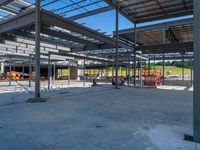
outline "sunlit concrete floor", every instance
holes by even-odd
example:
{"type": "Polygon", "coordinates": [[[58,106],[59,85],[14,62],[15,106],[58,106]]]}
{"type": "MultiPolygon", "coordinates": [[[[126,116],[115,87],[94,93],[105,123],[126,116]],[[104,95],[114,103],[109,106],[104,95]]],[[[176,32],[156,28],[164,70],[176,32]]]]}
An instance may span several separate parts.
{"type": "Polygon", "coordinates": [[[23,103],[0,107],[0,150],[9,150],[13,149],[20,150],[177,150],[194,150],[200,148],[198,144],[182,140],[185,134],[192,134],[192,93],[187,90],[166,90],[151,88],[143,88],[123,87],[120,89],[115,89],[108,85],[107,86],[91,87],[96,90],[91,92],[91,88],[87,88],[84,93],[77,93],[73,95],[65,94],[56,97],[50,98],[48,102],[44,103],[37,103],[31,104],[23,103]]]}

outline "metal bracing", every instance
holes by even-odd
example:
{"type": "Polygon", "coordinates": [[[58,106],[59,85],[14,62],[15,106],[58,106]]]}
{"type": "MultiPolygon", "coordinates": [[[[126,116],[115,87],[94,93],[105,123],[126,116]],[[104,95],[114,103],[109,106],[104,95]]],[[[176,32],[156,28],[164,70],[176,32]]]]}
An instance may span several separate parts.
{"type": "MultiPolygon", "coordinates": [[[[149,53],[149,51],[153,53],[156,51],[164,52],[168,52],[172,51],[177,52],[181,52],[187,50],[193,51],[193,43],[192,45],[193,39],[193,18],[189,18],[187,19],[178,20],[172,21],[164,22],[156,24],[137,27],[135,32],[138,38],[137,43],[138,44],[136,48],[138,50],[142,50],[144,54],[145,53],[149,53]],[[165,25],[166,31],[166,42],[167,43],[163,44],[163,40],[162,34],[163,30],[162,29],[163,25],[165,25]]],[[[119,31],[119,36],[124,40],[134,43],[135,37],[132,36],[133,32],[134,34],[134,30],[132,27],[131,29],[127,29],[119,31]]]]}
{"type": "Polygon", "coordinates": [[[148,45],[140,46],[136,47],[136,50],[139,51],[143,51],[143,53],[164,53],[162,52],[167,53],[172,53],[172,52],[174,53],[188,51],[192,52],[193,50],[193,42],[187,42],[183,43],[179,43],[169,44],[165,43],[161,44],[148,45]]]}
{"type": "MultiPolygon", "coordinates": [[[[82,36],[86,36],[97,40],[101,42],[102,42],[102,44],[98,42],[98,44],[97,42],[99,48],[104,48],[109,46],[110,48],[115,47],[115,39],[112,38],[96,31],[83,26],[76,23],[68,20],[64,18],[47,11],[43,10],[41,10],[41,21],[43,26],[52,26],[52,27],[56,26],[63,29],[73,32],[81,34],[82,36]]],[[[10,31],[13,35],[14,34],[16,33],[12,31],[18,29],[22,29],[25,27],[34,26],[34,20],[35,14],[33,10],[30,10],[18,16],[16,16],[10,20],[5,21],[0,24],[0,33],[7,33],[7,35],[10,31]],[[27,21],[22,21],[25,20],[27,21]]],[[[130,49],[132,49],[132,47],[121,42],[119,42],[119,46],[122,47],[130,49]]],[[[89,46],[89,44],[82,40],[86,45],[87,46],[89,46]]],[[[78,40],[80,41],[76,41],[76,42],[80,42],[81,39],[78,40]]],[[[91,45],[91,41],[88,41],[90,44],[91,45]]],[[[73,37],[76,38],[75,40],[77,40],[77,38],[78,37],[73,37]]],[[[27,33],[25,34],[29,34],[31,33],[27,33]]],[[[67,38],[67,36],[64,37],[67,38]]],[[[95,44],[95,43],[93,44],[94,46],[95,44]]]]}
{"type": "Polygon", "coordinates": [[[71,20],[75,20],[87,17],[95,15],[101,13],[106,12],[112,10],[112,7],[108,6],[106,6],[104,7],[90,11],[76,15],[68,18],[67,19],[71,20]]]}

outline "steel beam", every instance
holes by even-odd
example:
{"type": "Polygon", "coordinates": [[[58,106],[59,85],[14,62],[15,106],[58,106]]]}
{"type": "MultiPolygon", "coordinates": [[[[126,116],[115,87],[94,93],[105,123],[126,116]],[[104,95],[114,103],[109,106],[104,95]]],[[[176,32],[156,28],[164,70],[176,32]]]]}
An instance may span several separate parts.
{"type": "Polygon", "coordinates": [[[15,0],[0,0],[0,6],[3,6],[8,4],[14,1],[15,0]]]}
{"type": "Polygon", "coordinates": [[[155,53],[153,52],[159,53],[163,53],[163,51],[167,53],[178,52],[182,52],[186,50],[189,51],[193,51],[193,42],[186,42],[182,43],[178,43],[170,44],[166,43],[160,44],[146,45],[142,46],[138,46],[137,45],[136,50],[144,51],[142,52],[144,53],[148,51],[148,53],[150,52],[155,53]]]}
{"type": "MultiPolygon", "coordinates": [[[[179,20],[166,22],[164,23],[166,28],[166,29],[176,26],[181,26],[191,24],[193,24],[193,18],[186,18],[188,19],[183,19],[179,20]]],[[[137,26],[137,31],[135,32],[141,32],[149,30],[162,29],[163,27],[163,23],[156,23],[158,24],[154,24],[138,27],[137,26]]],[[[128,28],[130,29],[124,29],[119,31],[119,35],[128,34],[130,34],[134,32],[134,29],[132,28],[128,28]]]]}
{"type": "Polygon", "coordinates": [[[73,35],[66,32],[65,33],[59,32],[53,30],[42,28],[41,30],[41,34],[42,33],[49,35],[53,37],[57,37],[61,39],[66,39],[64,40],[72,41],[78,43],[83,44],[87,46],[90,46],[94,49],[96,49],[100,47],[96,44],[87,40],[85,40],[81,38],[74,36],[73,35]]]}
{"type": "Polygon", "coordinates": [[[120,10],[117,4],[117,0],[115,0],[115,4],[114,5],[113,1],[109,0],[104,0],[107,4],[117,11],[118,8],[119,13],[133,23],[137,22],[136,21],[135,19],[131,17],[125,12],[121,9],[120,10]]]}
{"type": "MultiPolygon", "coordinates": [[[[77,23],[64,18],[45,10],[42,10],[42,14],[41,12],[43,24],[49,26],[56,26],[64,29],[69,30],[73,32],[79,33],[86,36],[90,37],[110,45],[110,46],[115,47],[115,39],[112,38],[96,31],[86,27],[77,23]]],[[[119,46],[124,48],[131,49],[132,49],[132,47],[121,42],[119,42],[119,46]]]]}
{"type": "Polygon", "coordinates": [[[98,14],[112,10],[112,7],[108,6],[104,7],[90,11],[86,12],[87,13],[83,13],[67,18],[67,19],[71,20],[75,20],[79,19],[84,18],[98,14]]]}
{"type": "Polygon", "coordinates": [[[33,10],[28,10],[30,11],[26,11],[25,13],[18,15],[17,15],[14,17],[1,22],[0,23],[0,32],[1,34],[6,32],[18,29],[20,29],[27,26],[32,25],[34,25],[35,21],[35,17],[36,17],[34,12],[36,11],[33,10]]]}

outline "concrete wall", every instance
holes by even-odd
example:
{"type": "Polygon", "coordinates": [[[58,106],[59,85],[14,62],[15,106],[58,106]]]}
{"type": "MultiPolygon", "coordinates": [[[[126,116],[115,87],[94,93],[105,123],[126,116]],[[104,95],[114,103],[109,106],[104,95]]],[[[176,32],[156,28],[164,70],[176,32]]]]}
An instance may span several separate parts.
{"type": "Polygon", "coordinates": [[[190,87],[191,85],[191,81],[189,80],[184,80],[186,81],[180,80],[165,80],[165,85],[179,86],[183,86],[190,87]]]}

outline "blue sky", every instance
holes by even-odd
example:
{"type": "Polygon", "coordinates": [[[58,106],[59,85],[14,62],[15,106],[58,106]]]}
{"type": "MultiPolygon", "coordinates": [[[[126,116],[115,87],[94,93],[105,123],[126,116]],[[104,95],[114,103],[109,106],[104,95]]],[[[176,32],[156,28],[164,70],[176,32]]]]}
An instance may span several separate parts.
{"type": "MultiPolygon", "coordinates": [[[[115,29],[115,16],[116,14],[114,10],[107,12],[85,18],[77,20],[78,23],[86,23],[85,25],[94,29],[101,29],[102,32],[108,32],[106,33],[111,34],[115,29]]],[[[124,29],[133,27],[134,25],[125,18],[123,16],[119,15],[119,29],[124,29]]]]}
{"type": "MultiPolygon", "coordinates": [[[[100,32],[105,32],[108,34],[112,34],[112,33],[115,29],[115,14],[116,16],[115,10],[111,10],[113,11],[110,11],[99,14],[85,18],[77,20],[75,21],[77,22],[93,29],[100,29],[100,32]]],[[[107,4],[103,2],[101,2],[97,4],[99,5],[94,5],[80,9],[70,12],[64,15],[65,17],[69,17],[74,15],[86,12],[86,10],[90,11],[91,10],[98,9],[96,8],[107,6],[107,4]]],[[[45,9],[50,10],[54,10],[62,7],[68,5],[72,4],[72,0],[60,0],[58,2],[54,3],[45,7],[45,9]]],[[[122,29],[133,28],[134,25],[124,17],[120,15],[119,16],[119,27],[120,31],[122,29]]],[[[159,23],[163,22],[176,20],[181,19],[190,18],[193,16],[185,16],[187,17],[174,18],[172,19],[162,20],[140,24],[137,26],[141,26],[159,23]]],[[[67,11],[70,9],[76,8],[80,7],[77,5],[77,6],[63,10],[61,11],[56,12],[58,13],[62,13],[62,11],[67,11]]],[[[48,2],[50,2],[50,0],[44,0],[41,5],[43,5],[48,2]]],[[[25,0],[31,3],[33,3],[36,1],[34,0],[25,0]]],[[[78,2],[81,0],[73,0],[74,2],[78,2]]],[[[5,16],[5,14],[4,13],[0,13],[0,15],[5,16]]],[[[84,3],[80,3],[80,5],[84,5],[84,3]]],[[[87,0],[86,2],[92,2],[88,0],[87,0]]]]}

